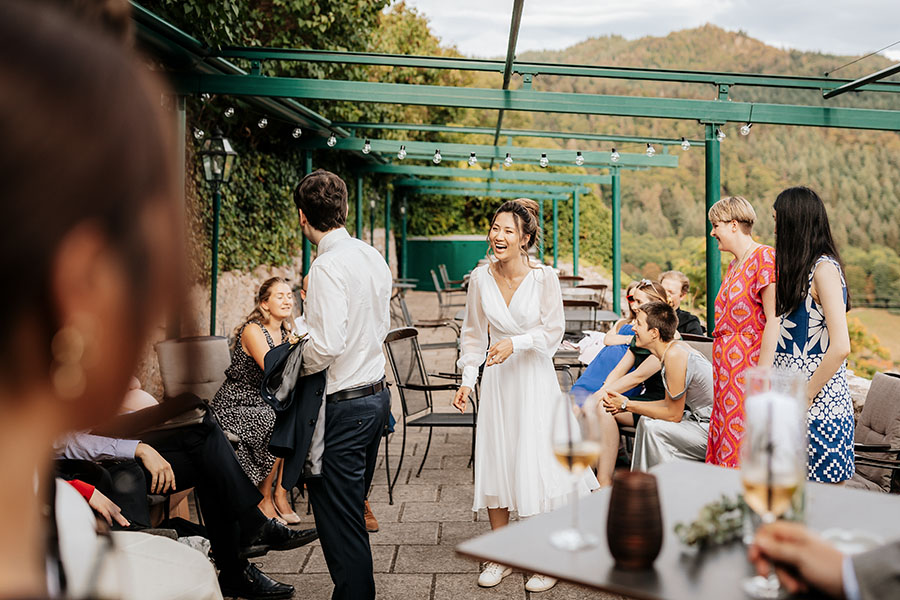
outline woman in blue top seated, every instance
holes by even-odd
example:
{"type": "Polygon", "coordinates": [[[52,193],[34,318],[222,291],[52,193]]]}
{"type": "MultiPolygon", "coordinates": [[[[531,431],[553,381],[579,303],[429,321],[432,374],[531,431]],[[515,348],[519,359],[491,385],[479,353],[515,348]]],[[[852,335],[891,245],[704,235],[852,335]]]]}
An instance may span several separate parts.
{"type": "MultiPolygon", "coordinates": [[[[597,355],[573,386],[571,391],[576,398],[578,404],[582,405],[587,397],[601,389],[609,375],[619,363],[628,350],[634,334],[633,328],[636,309],[644,303],[655,301],[669,302],[666,293],[659,283],[644,279],[639,282],[633,282],[626,288],[626,298],[628,306],[628,317],[617,322],[610,333],[606,334],[604,341],[606,345],[597,355]]],[[[640,383],[623,393],[628,397],[640,394],[644,385],[640,383]]]]}

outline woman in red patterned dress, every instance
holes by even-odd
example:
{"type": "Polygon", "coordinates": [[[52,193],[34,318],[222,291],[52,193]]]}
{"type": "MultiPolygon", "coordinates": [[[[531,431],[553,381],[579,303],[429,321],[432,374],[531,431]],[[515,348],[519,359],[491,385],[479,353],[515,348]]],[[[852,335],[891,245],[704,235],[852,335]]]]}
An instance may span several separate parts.
{"type": "Polygon", "coordinates": [[[711,236],[717,239],[720,250],[734,254],[715,301],[715,325],[713,351],[714,405],[710,423],[706,462],[733,468],[739,467],[739,451],[744,429],[743,388],[743,371],[752,366],[771,366],[780,329],[775,311],[775,256],[773,247],[756,243],[750,235],[756,218],[755,211],[747,200],[739,196],[723,198],[711,207],[708,214],[712,227],[711,236]]]}

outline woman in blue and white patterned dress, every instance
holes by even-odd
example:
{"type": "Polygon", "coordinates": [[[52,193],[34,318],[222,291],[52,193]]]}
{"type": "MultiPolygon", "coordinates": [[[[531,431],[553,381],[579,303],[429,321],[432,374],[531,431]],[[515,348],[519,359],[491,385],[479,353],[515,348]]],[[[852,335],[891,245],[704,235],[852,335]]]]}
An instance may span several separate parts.
{"type": "Polygon", "coordinates": [[[854,472],[853,438],[854,430],[853,406],[846,378],[846,358],[851,350],[846,318],[850,303],[839,255],[833,240],[824,204],[814,191],[803,186],[783,190],[774,203],[776,227],[776,308],[781,320],[781,330],[773,366],[801,372],[808,378],[809,480],[836,483],[850,479],[854,472]]]}

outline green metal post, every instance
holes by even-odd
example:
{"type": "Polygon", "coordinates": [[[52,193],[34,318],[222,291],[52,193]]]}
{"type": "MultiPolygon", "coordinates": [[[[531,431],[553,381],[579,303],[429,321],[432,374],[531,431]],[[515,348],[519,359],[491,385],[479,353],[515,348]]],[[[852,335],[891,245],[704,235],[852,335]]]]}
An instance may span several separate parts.
{"type": "Polygon", "coordinates": [[[374,240],[375,218],[375,214],[376,202],[373,196],[369,203],[370,229],[370,245],[374,247],[374,240]]]}
{"type": "MultiPolygon", "coordinates": [[[[186,143],[186,105],[184,96],[175,96],[175,150],[177,159],[175,173],[177,179],[179,214],[184,215],[186,203],[185,184],[186,173],[190,167],[187,162],[186,143]]],[[[181,337],[181,327],[182,323],[180,311],[172,311],[167,319],[166,332],[166,339],[175,339],[181,337]]]]}
{"type": "Polygon", "coordinates": [[[552,208],[553,214],[552,218],[553,224],[553,267],[557,269],[558,263],[558,247],[559,243],[558,211],[558,200],[552,200],[552,208]]]}
{"type": "Polygon", "coordinates": [[[612,182],[611,187],[612,222],[611,224],[612,230],[611,234],[612,240],[612,295],[613,311],[621,315],[621,214],[620,173],[619,168],[615,167],[611,169],[612,182]]]}
{"type": "Polygon", "coordinates": [[[539,221],[538,225],[540,234],[538,248],[538,256],[539,260],[543,265],[544,261],[544,240],[543,236],[544,230],[544,199],[538,199],[539,209],[539,221]]]}
{"type": "MultiPolygon", "coordinates": [[[[303,271],[304,275],[309,273],[311,258],[311,242],[304,236],[302,248],[302,255],[303,271]]],[[[304,175],[309,175],[312,171],[312,151],[304,151],[304,175]]]]}
{"type": "Polygon", "coordinates": [[[219,183],[214,183],[214,196],[213,201],[214,205],[212,250],[211,283],[210,318],[210,336],[216,335],[216,316],[217,294],[218,262],[219,229],[221,206],[221,195],[219,187],[219,183]]]}
{"type": "MultiPolygon", "coordinates": [[[[715,302],[721,283],[721,257],[717,242],[710,234],[713,227],[706,215],[706,277],[707,299],[707,331],[710,335],[714,331],[715,321],[715,302]]],[[[705,135],[706,213],[719,198],[721,193],[720,180],[720,144],[716,136],[716,125],[707,123],[705,135]]]]}
{"type": "Polygon", "coordinates": [[[401,220],[401,242],[400,257],[401,261],[399,266],[401,278],[407,278],[408,264],[407,241],[407,200],[404,194],[400,208],[401,220]]]}
{"type": "Polygon", "coordinates": [[[388,187],[386,191],[384,220],[385,242],[384,257],[390,269],[390,244],[391,222],[392,188],[388,187]]]}
{"type": "Polygon", "coordinates": [[[576,187],[573,191],[573,275],[578,276],[579,254],[579,239],[580,235],[579,220],[579,214],[580,210],[579,201],[579,191],[576,187]]]}
{"type": "Polygon", "coordinates": [[[359,173],[356,178],[356,237],[361,240],[363,239],[363,191],[364,185],[363,174],[359,173]]]}

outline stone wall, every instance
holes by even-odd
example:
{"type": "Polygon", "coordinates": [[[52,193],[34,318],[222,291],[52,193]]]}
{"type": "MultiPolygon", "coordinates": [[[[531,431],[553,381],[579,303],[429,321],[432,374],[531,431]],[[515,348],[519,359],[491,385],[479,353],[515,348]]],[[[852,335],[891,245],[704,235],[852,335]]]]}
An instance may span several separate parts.
{"type": "MultiPolygon", "coordinates": [[[[302,273],[302,257],[296,256],[290,265],[281,267],[259,266],[251,272],[229,271],[220,274],[218,280],[216,322],[215,333],[230,338],[234,330],[253,309],[253,300],[260,285],[268,278],[278,276],[286,279],[291,286],[300,284],[302,273]]],[[[188,308],[182,317],[181,336],[209,335],[210,293],[208,284],[200,285],[192,285],[188,295],[188,308]]],[[[153,345],[166,339],[166,328],[162,326],[155,329],[144,351],[136,373],[146,391],[157,398],[162,398],[163,392],[156,354],[153,345]]],[[[375,247],[383,256],[384,250],[384,228],[375,229],[375,247]]],[[[397,272],[396,252],[392,244],[390,262],[393,274],[397,272]]],[[[369,241],[370,237],[366,229],[363,240],[369,241]]]]}

